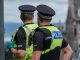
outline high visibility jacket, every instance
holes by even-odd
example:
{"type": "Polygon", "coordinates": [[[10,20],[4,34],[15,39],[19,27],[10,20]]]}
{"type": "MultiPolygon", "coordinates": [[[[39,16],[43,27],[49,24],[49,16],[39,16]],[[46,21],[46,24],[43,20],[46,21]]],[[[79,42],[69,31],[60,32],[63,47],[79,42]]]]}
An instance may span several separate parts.
{"type": "MultiPolygon", "coordinates": [[[[43,26],[38,28],[43,29],[44,28],[50,31],[51,33],[51,37],[52,41],[50,46],[51,47],[47,49],[42,52],[42,54],[48,53],[49,51],[53,50],[57,47],[60,47],[61,49],[63,38],[61,32],[58,30],[60,29],[58,29],[54,26],[43,26]]],[[[43,30],[43,32],[44,32],[44,31],[43,30]]],[[[47,32],[46,33],[47,35],[47,32]]],[[[48,38],[49,38],[49,37],[48,36],[48,38]]],[[[43,43],[43,45],[44,45],[44,44],[43,43]]],[[[43,48],[44,48],[44,47],[43,46],[43,48]]]]}
{"type": "MultiPolygon", "coordinates": [[[[31,60],[31,58],[33,50],[33,45],[32,43],[31,45],[32,41],[29,41],[31,37],[32,40],[32,35],[34,34],[34,30],[39,26],[36,24],[29,24],[27,25],[22,26],[22,27],[24,30],[26,34],[26,56],[22,58],[18,57],[14,55],[13,58],[14,56],[14,60],[27,60],[25,59],[31,60]]],[[[13,42],[16,35],[16,33],[17,33],[19,29],[18,28],[14,34],[13,35],[12,40],[13,42]]],[[[16,43],[14,46],[15,50],[17,47],[16,43]]]]}

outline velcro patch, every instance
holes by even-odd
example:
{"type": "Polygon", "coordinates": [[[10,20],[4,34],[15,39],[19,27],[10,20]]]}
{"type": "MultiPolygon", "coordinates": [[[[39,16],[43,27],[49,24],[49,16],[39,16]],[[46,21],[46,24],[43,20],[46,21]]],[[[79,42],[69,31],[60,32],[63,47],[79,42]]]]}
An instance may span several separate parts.
{"type": "Polygon", "coordinates": [[[18,45],[18,47],[22,47],[22,45],[18,45]]]}
{"type": "Polygon", "coordinates": [[[52,37],[55,39],[62,39],[63,38],[61,32],[59,31],[53,31],[52,33],[52,37]]]}

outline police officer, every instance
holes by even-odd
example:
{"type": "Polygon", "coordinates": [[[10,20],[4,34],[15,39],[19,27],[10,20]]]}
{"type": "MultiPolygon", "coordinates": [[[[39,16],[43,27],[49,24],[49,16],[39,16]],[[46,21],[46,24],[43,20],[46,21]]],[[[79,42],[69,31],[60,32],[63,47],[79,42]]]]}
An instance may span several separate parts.
{"type": "Polygon", "coordinates": [[[8,46],[6,47],[10,48],[13,54],[14,60],[31,60],[31,58],[32,54],[31,56],[33,49],[32,51],[32,47],[31,40],[30,39],[32,35],[32,31],[39,26],[37,24],[33,24],[33,21],[32,23],[34,16],[34,12],[36,9],[34,6],[30,5],[21,5],[23,6],[19,6],[19,11],[20,9],[21,13],[20,17],[22,21],[24,24],[25,25],[20,26],[13,35],[12,40],[11,42],[8,42],[8,46]]]}
{"type": "Polygon", "coordinates": [[[51,20],[52,20],[52,16],[56,15],[55,14],[55,11],[50,7],[46,5],[38,5],[37,8],[38,14],[37,12],[38,16],[38,23],[40,27],[35,30],[34,39],[33,40],[33,44],[34,48],[32,49],[34,49],[32,57],[32,60],[59,60],[60,56],[60,54],[61,50],[62,50],[64,54],[63,53],[63,57],[62,60],[70,60],[70,58],[72,54],[72,50],[70,46],[64,39],[60,31],[58,30],[60,29],[56,29],[58,28],[50,24],[51,20]]]}

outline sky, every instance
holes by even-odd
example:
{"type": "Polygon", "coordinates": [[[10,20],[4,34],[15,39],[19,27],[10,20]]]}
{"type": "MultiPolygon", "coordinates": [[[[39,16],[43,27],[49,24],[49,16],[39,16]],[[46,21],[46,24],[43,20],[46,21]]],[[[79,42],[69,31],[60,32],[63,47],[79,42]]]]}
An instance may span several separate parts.
{"type": "MultiPolygon", "coordinates": [[[[36,6],[40,4],[44,4],[49,6],[55,10],[56,14],[53,18],[52,20],[52,24],[54,21],[54,23],[59,22],[60,19],[62,21],[60,22],[65,22],[67,16],[68,4],[68,0],[4,0],[4,22],[7,23],[21,23],[22,21],[21,22],[19,15],[20,17],[20,11],[18,9],[19,6],[22,5],[28,4],[33,5],[36,7],[36,6]]],[[[34,15],[35,16],[34,19],[34,23],[38,22],[37,21],[37,10],[34,15]]]]}

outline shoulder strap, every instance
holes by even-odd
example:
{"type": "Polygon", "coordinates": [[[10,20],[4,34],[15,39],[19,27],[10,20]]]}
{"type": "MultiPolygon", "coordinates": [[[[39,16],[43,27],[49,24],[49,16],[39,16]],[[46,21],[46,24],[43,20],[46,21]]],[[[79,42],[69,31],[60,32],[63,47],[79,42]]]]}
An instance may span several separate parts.
{"type": "Polygon", "coordinates": [[[33,35],[34,33],[27,25],[23,27],[25,30],[26,34],[26,36],[28,31],[29,33],[29,34],[27,38],[29,39],[27,40],[26,38],[27,42],[27,45],[30,46],[31,46],[33,38],[33,35]],[[26,29],[27,31],[26,33],[26,31],[26,29]]]}
{"type": "Polygon", "coordinates": [[[37,28],[37,31],[39,31],[44,35],[43,46],[44,44],[43,48],[44,46],[43,51],[44,51],[49,48],[50,48],[52,41],[52,37],[50,36],[52,36],[50,31],[48,29],[44,28],[37,28]],[[46,32],[47,32],[47,33],[46,34],[46,32]],[[47,46],[47,44],[48,44],[48,45],[47,46]]]}
{"type": "Polygon", "coordinates": [[[45,28],[37,28],[36,31],[39,31],[43,33],[45,37],[50,36],[48,35],[50,34],[46,33],[45,28]]]}

